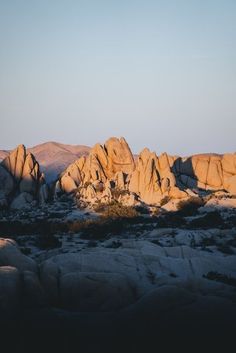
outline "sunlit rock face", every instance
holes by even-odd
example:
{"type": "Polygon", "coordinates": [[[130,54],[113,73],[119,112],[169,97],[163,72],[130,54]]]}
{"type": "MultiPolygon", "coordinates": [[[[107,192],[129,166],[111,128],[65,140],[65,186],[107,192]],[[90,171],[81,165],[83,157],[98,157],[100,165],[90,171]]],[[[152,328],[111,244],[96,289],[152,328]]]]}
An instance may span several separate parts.
{"type": "Polygon", "coordinates": [[[173,166],[174,157],[170,157],[165,153],[158,157],[154,152],[150,153],[149,149],[145,148],[139,155],[135,171],[131,175],[130,181],[129,190],[137,193],[142,201],[148,204],[156,204],[161,201],[163,197],[182,198],[187,197],[187,193],[179,189],[176,185],[176,179],[171,169],[172,164],[173,166]]]}
{"type": "Polygon", "coordinates": [[[12,208],[20,209],[30,207],[30,203],[35,199],[38,200],[39,196],[41,201],[44,202],[48,197],[45,184],[44,176],[40,171],[39,164],[31,153],[26,154],[26,149],[24,145],[20,145],[14,150],[4,159],[0,165],[0,178],[1,182],[0,187],[0,197],[2,205],[4,199],[4,206],[11,204],[12,208]],[[40,190],[43,186],[43,191],[40,190]]]}
{"type": "MultiPolygon", "coordinates": [[[[128,190],[129,177],[135,169],[135,164],[133,156],[127,143],[124,138],[119,139],[112,136],[104,145],[96,144],[92,149],[89,156],[78,159],[75,163],[71,164],[61,176],[55,190],[69,193],[76,190],[77,194],[77,197],[90,203],[93,203],[100,200],[106,203],[110,202],[112,199],[112,188],[116,187],[122,190],[128,190]]],[[[130,199],[126,201],[129,203],[130,199]]]]}
{"type": "Polygon", "coordinates": [[[195,155],[185,159],[180,158],[175,161],[174,166],[174,170],[177,176],[182,183],[186,186],[190,188],[197,188],[205,190],[221,190],[223,189],[227,191],[231,194],[236,194],[236,154],[215,155],[213,154],[201,155],[195,155]]]}
{"type": "Polygon", "coordinates": [[[174,162],[175,158],[163,153],[159,158],[155,153],[149,151],[146,147],[140,154],[136,163],[130,149],[124,138],[119,139],[112,137],[104,145],[96,144],[92,149],[89,156],[78,159],[75,163],[71,164],[61,176],[55,190],[69,193],[75,190],[79,199],[89,203],[94,203],[98,201],[106,203],[110,202],[113,198],[114,190],[120,190],[119,201],[127,205],[134,205],[141,202],[149,204],[158,204],[165,196],[181,198],[187,197],[186,192],[180,190],[176,185],[176,180],[171,168],[174,162]]]}
{"type": "Polygon", "coordinates": [[[159,156],[152,152],[146,147],[140,154],[135,162],[130,149],[124,138],[119,139],[112,137],[104,145],[96,144],[92,149],[88,156],[82,157],[68,167],[58,180],[56,190],[68,193],[75,191],[78,199],[90,203],[102,202],[107,203],[111,201],[114,197],[114,190],[119,190],[121,194],[118,200],[127,205],[134,205],[141,202],[151,205],[159,205],[164,198],[175,199],[180,199],[187,198],[193,194],[192,189],[196,194],[201,190],[224,190],[232,194],[236,194],[236,154],[214,155],[216,154],[195,155],[188,158],[182,158],[164,153],[159,156]]]}

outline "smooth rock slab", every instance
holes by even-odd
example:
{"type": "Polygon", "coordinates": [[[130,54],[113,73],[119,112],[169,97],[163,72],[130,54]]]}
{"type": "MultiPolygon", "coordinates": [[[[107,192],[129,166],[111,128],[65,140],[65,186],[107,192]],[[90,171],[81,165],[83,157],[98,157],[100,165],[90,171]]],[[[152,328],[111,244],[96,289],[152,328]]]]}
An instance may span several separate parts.
{"type": "Polygon", "coordinates": [[[63,308],[82,311],[97,311],[101,312],[106,311],[112,311],[120,309],[134,302],[135,298],[129,282],[125,276],[115,273],[105,273],[83,272],[73,272],[61,277],[60,282],[60,297],[63,308]]]}
{"type": "Polygon", "coordinates": [[[16,267],[19,271],[23,271],[28,270],[33,272],[37,272],[37,266],[34,260],[22,254],[15,241],[11,239],[8,239],[0,238],[0,266],[11,266],[16,267]]]}
{"type": "Polygon", "coordinates": [[[1,266],[0,269],[0,320],[1,322],[2,315],[12,315],[16,311],[18,307],[20,302],[21,288],[20,273],[15,267],[9,266],[1,266]]]}

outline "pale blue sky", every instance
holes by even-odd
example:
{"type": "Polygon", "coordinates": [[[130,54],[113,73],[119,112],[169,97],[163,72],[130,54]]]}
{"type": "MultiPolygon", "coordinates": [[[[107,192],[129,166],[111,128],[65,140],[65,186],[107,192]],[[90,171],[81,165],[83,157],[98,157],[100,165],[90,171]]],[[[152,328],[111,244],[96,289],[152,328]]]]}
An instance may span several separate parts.
{"type": "Polygon", "coordinates": [[[92,145],[98,142],[103,142],[110,136],[125,136],[134,152],[139,152],[145,145],[159,153],[166,151],[172,154],[186,155],[199,152],[217,152],[236,151],[236,0],[230,0],[152,0],[81,0],[53,0],[0,0],[0,148],[12,148],[21,142],[29,146],[50,140],[66,143],[92,145]]]}

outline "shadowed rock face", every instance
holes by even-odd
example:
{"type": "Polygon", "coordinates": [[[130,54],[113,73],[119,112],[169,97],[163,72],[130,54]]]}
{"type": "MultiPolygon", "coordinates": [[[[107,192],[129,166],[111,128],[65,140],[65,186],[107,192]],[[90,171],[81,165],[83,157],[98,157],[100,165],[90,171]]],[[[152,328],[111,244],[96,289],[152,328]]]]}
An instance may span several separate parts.
{"type": "Polygon", "coordinates": [[[0,165],[0,181],[1,179],[0,189],[1,203],[5,206],[11,203],[11,207],[16,209],[25,208],[35,199],[40,199],[43,203],[47,198],[47,193],[45,187],[45,183],[43,174],[41,174],[38,162],[35,159],[31,153],[26,153],[25,145],[20,145],[4,159],[0,165]]]}

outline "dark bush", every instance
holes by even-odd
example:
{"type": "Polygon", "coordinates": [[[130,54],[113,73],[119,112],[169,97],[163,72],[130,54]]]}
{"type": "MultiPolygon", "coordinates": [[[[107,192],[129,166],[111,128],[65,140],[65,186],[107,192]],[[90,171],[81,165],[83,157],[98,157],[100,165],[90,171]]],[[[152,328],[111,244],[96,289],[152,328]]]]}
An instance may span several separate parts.
{"type": "Polygon", "coordinates": [[[188,228],[204,229],[215,228],[223,228],[227,225],[219,212],[215,211],[211,212],[210,212],[201,217],[191,220],[188,224],[188,228]]]}
{"type": "Polygon", "coordinates": [[[170,227],[179,228],[184,227],[186,224],[186,220],[180,215],[176,212],[170,212],[163,215],[161,215],[161,216],[157,218],[157,226],[161,228],[172,228],[170,227]]]}
{"type": "Polygon", "coordinates": [[[229,285],[236,287],[236,278],[219,273],[217,272],[211,271],[204,275],[202,276],[207,279],[216,281],[229,285]]]}
{"type": "Polygon", "coordinates": [[[191,197],[190,199],[181,201],[178,205],[178,209],[177,213],[180,215],[185,217],[190,216],[194,216],[197,212],[199,207],[203,206],[204,204],[203,200],[199,197],[191,197]]]}
{"type": "Polygon", "coordinates": [[[231,247],[227,244],[223,244],[221,245],[220,245],[217,247],[218,251],[219,251],[225,254],[232,255],[234,254],[234,252],[231,247]]]}
{"type": "Polygon", "coordinates": [[[87,244],[88,247],[96,247],[97,246],[97,242],[92,240],[89,240],[87,244]]]}
{"type": "Polygon", "coordinates": [[[45,235],[41,235],[36,238],[35,244],[38,248],[43,250],[57,248],[62,246],[62,244],[57,237],[51,234],[47,234],[45,235]]]}
{"type": "Polygon", "coordinates": [[[109,204],[105,205],[99,205],[96,209],[95,207],[95,211],[101,213],[102,217],[105,218],[111,219],[122,218],[135,218],[139,216],[139,214],[135,207],[131,206],[125,206],[118,202],[114,201],[109,204]]]}

